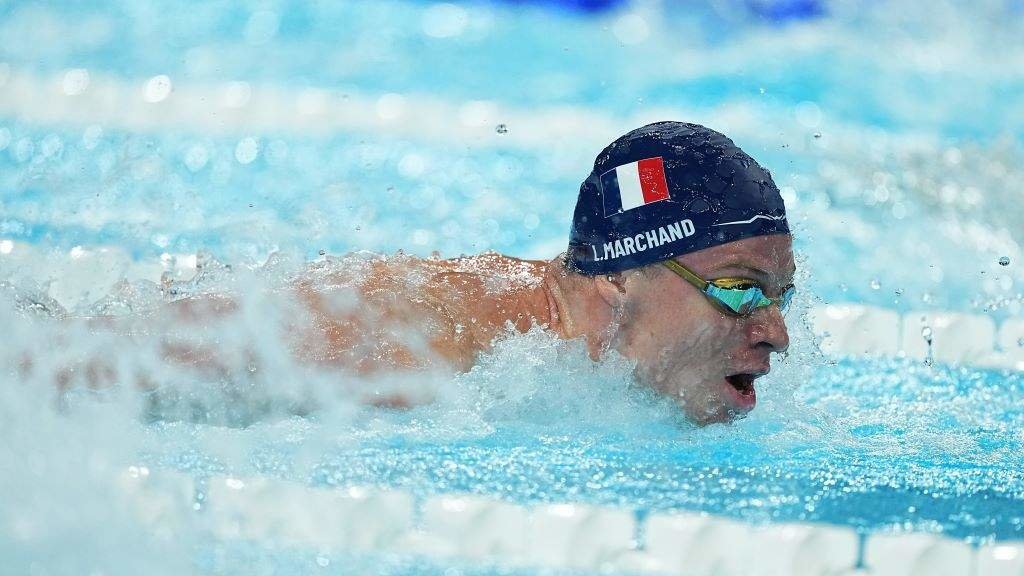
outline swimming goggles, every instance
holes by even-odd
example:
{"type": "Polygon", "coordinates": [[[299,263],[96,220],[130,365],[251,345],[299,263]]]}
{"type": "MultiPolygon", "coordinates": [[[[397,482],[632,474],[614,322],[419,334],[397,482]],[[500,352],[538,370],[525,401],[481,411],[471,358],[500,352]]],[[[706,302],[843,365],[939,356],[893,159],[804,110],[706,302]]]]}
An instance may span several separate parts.
{"type": "Polygon", "coordinates": [[[765,295],[761,287],[751,280],[726,278],[709,281],[705,280],[674,260],[666,260],[661,263],[702,292],[718,307],[727,313],[739,316],[746,316],[758,309],[777,304],[784,315],[787,311],[795,292],[795,288],[792,284],[784,288],[780,297],[772,298],[765,295]]]}

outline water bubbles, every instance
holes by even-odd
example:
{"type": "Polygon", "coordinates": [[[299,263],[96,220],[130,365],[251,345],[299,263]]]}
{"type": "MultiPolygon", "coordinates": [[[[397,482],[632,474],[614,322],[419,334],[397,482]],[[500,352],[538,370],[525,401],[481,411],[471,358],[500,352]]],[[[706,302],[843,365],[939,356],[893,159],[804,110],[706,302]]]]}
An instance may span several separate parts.
{"type": "Polygon", "coordinates": [[[822,115],[820,108],[816,103],[809,101],[802,101],[794,107],[794,115],[797,121],[802,125],[808,128],[815,128],[821,123],[822,115]]]}
{"type": "Polygon", "coordinates": [[[27,137],[23,137],[16,142],[13,148],[13,155],[15,160],[20,163],[27,161],[31,158],[35,150],[35,145],[31,139],[27,137]]]}
{"type": "Polygon", "coordinates": [[[39,150],[42,155],[47,158],[59,155],[63,149],[63,143],[60,137],[55,134],[48,134],[40,143],[39,150]]]}
{"type": "Polygon", "coordinates": [[[254,161],[258,155],[259,149],[258,141],[255,138],[247,137],[238,142],[235,149],[235,157],[238,162],[242,164],[248,164],[254,161]]]}
{"type": "Polygon", "coordinates": [[[324,568],[328,567],[330,563],[330,559],[323,555],[317,555],[316,560],[317,565],[324,568]]]}
{"type": "Polygon", "coordinates": [[[94,149],[99,143],[103,135],[103,128],[98,125],[91,125],[83,131],[82,144],[85,149],[90,150],[94,149]]]}
{"type": "MultiPolygon", "coordinates": [[[[933,364],[933,331],[931,327],[926,324],[921,328],[921,335],[927,345],[927,353],[923,363],[930,368],[933,364]]],[[[926,321],[926,318],[922,318],[922,322],[926,321]]]]}
{"type": "Polygon", "coordinates": [[[448,38],[461,35],[469,23],[469,14],[463,7],[450,3],[439,3],[431,6],[424,12],[421,24],[424,33],[428,36],[436,38],[448,38]]]}
{"type": "Polygon", "coordinates": [[[143,95],[145,101],[152,103],[157,103],[166,99],[170,94],[172,90],[172,83],[170,78],[166,75],[158,75],[149,79],[144,86],[143,95]]]}
{"type": "Polygon", "coordinates": [[[903,295],[904,291],[902,288],[896,288],[894,292],[897,297],[899,297],[903,295]]]}
{"type": "Polygon", "coordinates": [[[415,153],[410,153],[403,156],[398,163],[398,172],[404,177],[412,179],[421,176],[426,167],[426,161],[423,156],[415,153]]]}
{"type": "Polygon", "coordinates": [[[496,133],[500,134],[504,134],[508,133],[508,129],[507,125],[503,123],[499,123],[495,128],[496,133]]]}
{"type": "Polygon", "coordinates": [[[881,287],[881,282],[877,279],[872,279],[869,284],[870,288],[873,290],[879,290],[881,287]]]}
{"type": "Polygon", "coordinates": [[[1004,267],[1009,265],[1011,261],[1009,257],[1007,256],[1001,256],[998,261],[999,265],[1004,266],[1004,267]]]}
{"type": "Polygon", "coordinates": [[[75,68],[67,71],[64,76],[62,84],[63,92],[67,95],[72,96],[82,94],[88,87],[90,80],[89,74],[87,70],[83,68],[75,68]]]}
{"type": "Polygon", "coordinates": [[[650,36],[650,29],[646,20],[638,14],[632,13],[624,15],[618,19],[612,27],[612,31],[616,38],[624,45],[633,45],[642,43],[650,36]]]}
{"type": "Polygon", "coordinates": [[[132,478],[136,478],[145,477],[149,476],[150,472],[149,468],[145,466],[135,466],[133,465],[128,467],[128,475],[132,478]]]}
{"type": "Polygon", "coordinates": [[[822,136],[821,132],[814,132],[813,137],[816,139],[820,139],[822,136]]]}
{"type": "Polygon", "coordinates": [[[184,162],[187,168],[192,172],[197,172],[206,166],[209,159],[209,154],[205,146],[199,144],[195,144],[188,149],[184,158],[184,162]]]}

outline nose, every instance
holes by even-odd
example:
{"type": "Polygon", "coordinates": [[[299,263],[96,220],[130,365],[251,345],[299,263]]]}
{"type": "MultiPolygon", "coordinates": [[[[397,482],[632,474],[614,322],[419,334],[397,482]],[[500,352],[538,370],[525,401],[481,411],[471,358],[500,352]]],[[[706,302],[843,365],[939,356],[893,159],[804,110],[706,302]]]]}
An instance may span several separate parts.
{"type": "Polygon", "coordinates": [[[775,305],[771,305],[756,311],[751,317],[747,330],[749,341],[752,346],[766,348],[771,352],[784,352],[788,349],[790,342],[785,320],[779,307],[775,305]]]}

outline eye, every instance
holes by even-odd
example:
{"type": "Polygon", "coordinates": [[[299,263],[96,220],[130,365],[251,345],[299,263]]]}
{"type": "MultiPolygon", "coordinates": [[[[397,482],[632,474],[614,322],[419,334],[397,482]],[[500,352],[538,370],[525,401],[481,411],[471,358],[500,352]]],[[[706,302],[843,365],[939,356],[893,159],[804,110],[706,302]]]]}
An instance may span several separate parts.
{"type": "Polygon", "coordinates": [[[739,290],[746,290],[754,288],[760,288],[760,285],[756,282],[749,279],[739,278],[722,278],[709,281],[719,288],[739,290]]]}

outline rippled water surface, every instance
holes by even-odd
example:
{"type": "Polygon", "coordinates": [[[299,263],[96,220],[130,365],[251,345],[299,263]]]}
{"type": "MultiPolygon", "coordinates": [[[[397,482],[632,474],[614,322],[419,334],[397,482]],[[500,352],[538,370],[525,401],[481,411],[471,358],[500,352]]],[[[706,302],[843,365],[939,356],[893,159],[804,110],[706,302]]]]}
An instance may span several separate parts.
{"type": "Polygon", "coordinates": [[[0,543],[0,556],[65,575],[92,566],[103,573],[274,572],[439,573],[450,567],[392,558],[319,560],[316,552],[214,542],[202,534],[181,534],[169,543],[143,531],[109,479],[130,465],[186,472],[201,481],[214,474],[267,475],[316,485],[401,487],[419,495],[467,491],[522,502],[570,501],[622,505],[639,511],[702,510],[762,522],[809,519],[872,531],[899,528],[938,531],[973,541],[1024,539],[1024,376],[1020,373],[892,359],[831,359],[818,352],[805,315],[817,303],[862,302],[906,311],[948,309],[1013,320],[1022,312],[1021,208],[1024,32],[1019,2],[940,3],[923,12],[916,3],[823,3],[805,14],[769,17],[746,3],[633,2],[595,13],[498,3],[353,2],[308,6],[276,1],[248,9],[207,2],[182,9],[147,1],[80,5],[12,3],[0,12],[0,265],[0,363],[0,494],[0,543]],[[596,152],[623,130],[666,117],[701,122],[728,134],[772,171],[784,194],[796,232],[801,293],[788,318],[795,346],[758,388],[758,409],[733,425],[693,429],[662,402],[633,387],[625,361],[590,362],[577,343],[557,342],[538,329],[500,342],[471,372],[454,377],[425,374],[401,378],[438,393],[438,401],[406,412],[373,409],[351,402],[352,380],[296,365],[264,328],[289,312],[263,295],[312,261],[356,250],[450,256],[487,250],[547,259],[564,249],[576,190],[596,152]],[[200,122],[160,123],[159,107],[141,119],[96,111],[52,120],[11,87],[52,80],[73,104],[85,70],[89,87],[122,86],[144,97],[151,78],[166,74],[176,94],[205,90],[219,98],[276,89],[301,107],[323,96],[372,102],[383,119],[393,107],[439,102],[452,137],[417,130],[421,119],[321,133],[282,123],[254,129],[200,122]],[[260,369],[242,368],[226,382],[170,369],[158,360],[156,323],[119,337],[71,317],[99,313],[137,317],[171,296],[156,283],[162,261],[181,290],[225,290],[245,303],[238,323],[211,325],[205,334],[234,355],[255,346],[260,369]],[[157,392],[139,393],[124,381],[95,392],[78,388],[59,398],[54,383],[62,368],[101,356],[124,374],[152,373],[165,384],[157,392]],[[565,118],[572,131],[537,131],[528,120],[565,118]],[[200,252],[201,278],[173,263],[200,252]],[[487,136],[466,136],[456,128],[483,123],[487,136]]]}

